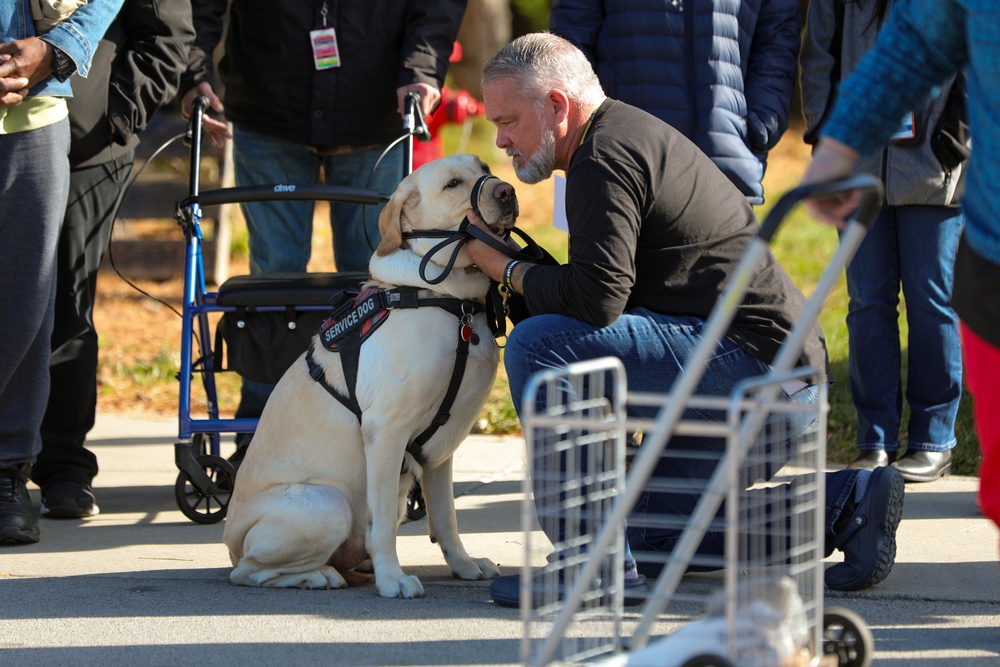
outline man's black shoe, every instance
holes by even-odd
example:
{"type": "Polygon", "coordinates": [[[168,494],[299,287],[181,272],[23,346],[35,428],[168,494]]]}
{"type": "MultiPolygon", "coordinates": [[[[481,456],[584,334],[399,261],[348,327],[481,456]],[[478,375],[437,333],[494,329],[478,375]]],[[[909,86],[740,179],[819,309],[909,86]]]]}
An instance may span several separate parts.
{"type": "Polygon", "coordinates": [[[45,485],[42,489],[41,516],[48,518],[83,518],[96,515],[100,512],[90,483],[75,480],[61,479],[45,485]]]}
{"type": "Polygon", "coordinates": [[[899,471],[906,482],[930,482],[950,473],[952,465],[952,449],[938,452],[922,450],[909,449],[892,465],[899,471]]]}
{"type": "Polygon", "coordinates": [[[849,469],[867,470],[870,471],[878,467],[883,467],[888,466],[896,460],[896,452],[887,452],[883,450],[864,450],[859,453],[857,457],[846,466],[849,469]]]}
{"type": "MultiPolygon", "coordinates": [[[[537,608],[545,604],[564,599],[567,592],[561,577],[555,574],[546,574],[541,570],[536,570],[532,577],[533,608],[537,608]]],[[[490,589],[492,599],[497,605],[507,607],[520,607],[520,574],[496,578],[492,583],[490,589]]],[[[624,580],[624,606],[636,606],[642,604],[648,597],[650,589],[645,576],[640,574],[624,580]]],[[[595,585],[600,586],[600,580],[595,585]]]]}
{"type": "Polygon", "coordinates": [[[864,495],[847,522],[834,538],[833,546],[844,553],[844,562],[832,566],[824,572],[827,587],[837,590],[858,590],[878,584],[886,578],[893,567],[896,551],[896,530],[901,519],[904,497],[904,482],[899,472],[893,467],[879,467],[872,472],[864,495]]]}
{"type": "Polygon", "coordinates": [[[29,478],[30,464],[22,464],[0,469],[0,545],[38,543],[40,535],[37,513],[32,505],[26,486],[29,478]]]}

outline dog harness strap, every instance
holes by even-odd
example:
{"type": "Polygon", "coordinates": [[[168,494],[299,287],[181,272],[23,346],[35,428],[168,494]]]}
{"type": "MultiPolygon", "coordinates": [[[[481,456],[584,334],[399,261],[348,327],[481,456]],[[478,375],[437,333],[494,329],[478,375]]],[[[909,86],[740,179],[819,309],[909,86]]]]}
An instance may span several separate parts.
{"type": "Polygon", "coordinates": [[[416,308],[420,306],[420,300],[418,294],[418,288],[412,287],[399,287],[386,290],[387,302],[387,307],[391,309],[399,308],[403,309],[416,308]]]}
{"type": "MultiPolygon", "coordinates": [[[[356,395],[356,386],[359,366],[360,350],[362,343],[362,337],[360,334],[345,337],[342,341],[340,347],[340,358],[344,375],[344,379],[348,389],[350,402],[353,406],[358,406],[356,395]]],[[[361,411],[359,406],[355,413],[361,422],[361,411]]]]}
{"type": "MultiPolygon", "coordinates": [[[[430,425],[413,439],[406,450],[419,465],[423,466],[427,462],[422,450],[423,446],[450,417],[450,411],[458,394],[467,363],[470,344],[475,344],[478,340],[472,328],[472,316],[485,310],[485,304],[471,300],[463,300],[452,297],[420,297],[418,288],[410,286],[379,290],[379,301],[389,310],[400,308],[438,307],[456,316],[460,323],[458,344],[455,363],[449,385],[441,404],[430,425]]],[[[326,379],[323,369],[313,358],[314,346],[311,342],[306,355],[306,360],[310,376],[322,386],[326,391],[354,414],[361,423],[362,414],[355,392],[358,372],[361,346],[364,340],[361,327],[351,327],[347,335],[337,335],[337,347],[332,350],[339,353],[349,396],[344,398],[326,379]]]]}
{"type": "Polygon", "coordinates": [[[440,426],[446,423],[450,417],[450,411],[457,396],[464,374],[469,352],[470,342],[460,334],[456,355],[455,363],[448,388],[440,406],[430,425],[417,435],[411,443],[407,446],[406,450],[422,467],[426,462],[426,458],[423,453],[423,446],[436,432],[440,426]]]}
{"type": "Polygon", "coordinates": [[[311,342],[306,355],[306,361],[310,376],[323,387],[326,391],[355,415],[360,423],[362,420],[362,413],[352,390],[350,399],[344,397],[333,387],[328,382],[321,366],[314,361],[313,354],[314,348],[311,342]]]}
{"type": "Polygon", "coordinates": [[[385,320],[389,312],[389,306],[387,302],[387,290],[376,288],[370,288],[360,292],[353,290],[342,290],[337,298],[337,309],[322,323],[319,334],[322,344],[328,350],[337,352],[342,339],[353,336],[361,336],[362,341],[374,332],[385,320]]]}
{"type": "Polygon", "coordinates": [[[418,293],[421,288],[408,286],[386,289],[386,307],[390,309],[405,309],[434,306],[445,310],[461,319],[466,314],[474,315],[485,310],[484,304],[473,300],[463,300],[452,297],[421,297],[418,293]]]}

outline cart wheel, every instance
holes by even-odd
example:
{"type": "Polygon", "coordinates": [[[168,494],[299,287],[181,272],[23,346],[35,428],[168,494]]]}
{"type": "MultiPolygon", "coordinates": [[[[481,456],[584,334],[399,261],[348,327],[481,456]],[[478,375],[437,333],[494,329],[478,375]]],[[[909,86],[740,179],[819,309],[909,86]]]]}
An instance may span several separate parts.
{"type": "Polygon", "coordinates": [[[197,464],[202,467],[212,483],[213,488],[209,490],[201,489],[194,484],[188,474],[182,470],[179,474],[175,486],[175,497],[179,508],[185,516],[196,523],[209,524],[221,521],[226,515],[236,476],[236,468],[225,459],[212,455],[201,455],[196,458],[197,464]]]}
{"type": "Polygon", "coordinates": [[[823,645],[824,655],[837,655],[839,667],[867,667],[871,664],[874,647],[873,635],[864,620],[853,611],[843,608],[826,609],[823,620],[823,645]]]}
{"type": "Polygon", "coordinates": [[[686,661],[681,667],[733,667],[733,664],[727,659],[720,656],[708,654],[704,654],[692,658],[686,661]]]}
{"type": "Polygon", "coordinates": [[[421,486],[419,482],[415,482],[413,487],[410,491],[407,499],[406,522],[415,521],[422,519],[426,516],[426,507],[421,486]]]}

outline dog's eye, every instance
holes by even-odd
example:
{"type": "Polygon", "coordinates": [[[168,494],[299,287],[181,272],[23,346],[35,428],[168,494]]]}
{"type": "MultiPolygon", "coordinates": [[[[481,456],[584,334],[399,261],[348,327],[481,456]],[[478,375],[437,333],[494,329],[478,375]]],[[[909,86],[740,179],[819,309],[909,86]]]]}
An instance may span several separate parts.
{"type": "Polygon", "coordinates": [[[450,189],[458,187],[462,184],[462,180],[457,178],[453,178],[445,185],[445,189],[450,189]]]}
{"type": "Polygon", "coordinates": [[[483,169],[485,174],[489,174],[490,176],[492,174],[491,170],[489,166],[485,164],[483,164],[483,169]]]}

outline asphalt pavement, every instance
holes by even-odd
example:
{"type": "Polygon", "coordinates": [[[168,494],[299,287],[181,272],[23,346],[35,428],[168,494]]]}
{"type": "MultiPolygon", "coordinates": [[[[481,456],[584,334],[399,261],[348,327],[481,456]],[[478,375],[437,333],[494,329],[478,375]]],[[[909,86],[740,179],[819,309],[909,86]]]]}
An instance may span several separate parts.
{"type": "MultiPolygon", "coordinates": [[[[402,525],[398,542],[403,569],[420,577],[427,597],[411,600],[379,598],[374,586],[329,591],[241,588],[228,582],[229,558],[222,541],[223,523],[199,526],[182,515],[174,498],[176,421],[100,414],[90,441],[102,467],[94,485],[102,513],[87,520],[41,520],[42,540],[36,545],[0,548],[0,666],[183,666],[206,664],[214,667],[258,665],[521,665],[522,624],[518,610],[499,607],[490,602],[489,583],[453,580],[437,547],[427,539],[424,520],[402,525]]],[[[874,635],[874,665],[908,667],[994,667],[1000,664],[1000,577],[997,528],[978,514],[975,503],[977,478],[949,476],[933,483],[908,485],[895,566],[887,580],[872,589],[852,593],[828,592],[824,603],[858,612],[874,635]]],[[[455,490],[460,530],[470,555],[493,558],[504,574],[515,574],[526,557],[536,564],[544,562],[544,540],[532,539],[535,550],[526,555],[520,523],[524,445],[521,439],[473,435],[461,446],[455,460],[455,490]]],[[[40,493],[32,486],[32,497],[37,506],[40,493]]],[[[690,620],[674,613],[679,626],[690,620]]]]}

